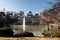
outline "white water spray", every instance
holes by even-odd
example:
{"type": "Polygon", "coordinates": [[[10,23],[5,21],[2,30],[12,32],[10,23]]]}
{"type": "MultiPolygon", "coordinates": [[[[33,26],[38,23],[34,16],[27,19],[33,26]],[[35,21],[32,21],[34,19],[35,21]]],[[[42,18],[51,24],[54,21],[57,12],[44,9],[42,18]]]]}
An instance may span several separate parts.
{"type": "Polygon", "coordinates": [[[25,16],[23,16],[23,32],[25,32],[25,16]]]}

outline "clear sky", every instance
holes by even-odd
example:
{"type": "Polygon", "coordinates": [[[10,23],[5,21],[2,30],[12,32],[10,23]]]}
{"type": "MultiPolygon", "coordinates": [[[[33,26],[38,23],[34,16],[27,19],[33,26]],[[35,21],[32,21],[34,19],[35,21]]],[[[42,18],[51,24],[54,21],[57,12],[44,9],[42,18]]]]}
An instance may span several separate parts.
{"type": "Polygon", "coordinates": [[[47,3],[49,2],[53,2],[53,3],[57,1],[58,0],[0,0],[0,9],[1,11],[4,7],[6,10],[7,11],[15,11],[19,12],[20,11],[25,11],[23,12],[28,13],[28,11],[32,11],[34,13],[39,13],[43,11],[44,9],[52,7],[51,6],[51,5],[47,3]]]}

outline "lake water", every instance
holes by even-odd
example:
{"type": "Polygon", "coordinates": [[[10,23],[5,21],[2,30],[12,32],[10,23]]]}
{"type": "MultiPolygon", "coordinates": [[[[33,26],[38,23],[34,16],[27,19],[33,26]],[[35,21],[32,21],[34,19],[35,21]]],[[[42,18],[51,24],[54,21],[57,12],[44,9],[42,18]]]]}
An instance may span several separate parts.
{"type": "MultiPolygon", "coordinates": [[[[33,36],[40,36],[40,35],[43,31],[43,30],[47,28],[46,26],[36,25],[26,25],[25,29],[26,27],[25,31],[31,32],[35,35],[33,36]]],[[[23,31],[23,26],[21,25],[12,25],[11,28],[14,29],[12,30],[16,32],[16,30],[21,31],[23,31]]]]}

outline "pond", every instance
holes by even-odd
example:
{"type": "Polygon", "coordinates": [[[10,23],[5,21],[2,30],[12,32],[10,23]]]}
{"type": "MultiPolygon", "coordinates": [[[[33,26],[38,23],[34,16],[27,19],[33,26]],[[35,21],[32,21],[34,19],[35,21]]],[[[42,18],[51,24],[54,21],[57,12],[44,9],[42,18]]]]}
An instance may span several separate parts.
{"type": "MultiPolygon", "coordinates": [[[[36,25],[25,25],[25,31],[31,32],[35,35],[33,36],[40,36],[40,35],[43,31],[43,30],[47,28],[46,26],[36,25]]],[[[19,31],[23,31],[23,26],[21,25],[12,25],[11,28],[14,29],[12,30],[16,32],[18,30],[19,31]]]]}

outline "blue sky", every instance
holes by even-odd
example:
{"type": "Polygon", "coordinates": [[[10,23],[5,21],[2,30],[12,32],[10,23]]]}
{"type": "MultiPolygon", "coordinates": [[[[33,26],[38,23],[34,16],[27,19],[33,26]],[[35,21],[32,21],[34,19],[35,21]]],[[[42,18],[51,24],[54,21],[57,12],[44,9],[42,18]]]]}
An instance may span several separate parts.
{"type": "Polygon", "coordinates": [[[29,12],[30,11],[32,11],[34,13],[39,13],[43,11],[43,10],[51,7],[51,5],[47,3],[49,2],[53,2],[53,3],[57,1],[58,0],[0,0],[0,9],[1,11],[4,7],[6,10],[7,11],[17,11],[15,12],[24,11],[25,13],[25,14],[29,12]]]}

